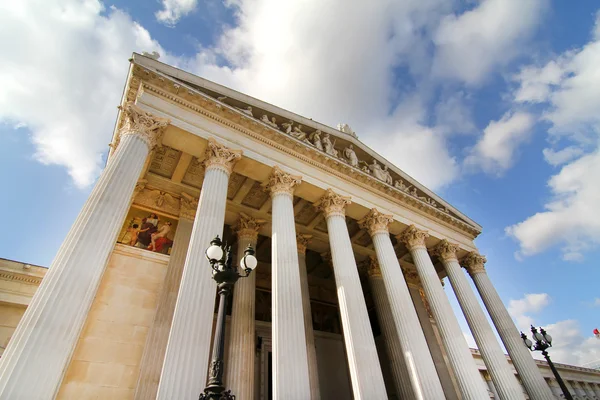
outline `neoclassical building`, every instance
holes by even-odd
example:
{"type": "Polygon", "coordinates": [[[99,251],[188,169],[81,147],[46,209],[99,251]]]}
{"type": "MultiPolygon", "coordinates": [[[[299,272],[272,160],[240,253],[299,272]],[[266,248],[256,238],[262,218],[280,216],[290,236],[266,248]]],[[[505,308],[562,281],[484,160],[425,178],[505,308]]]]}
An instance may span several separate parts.
{"type": "MultiPolygon", "coordinates": [[[[13,334],[0,362],[0,399],[130,399],[195,400],[204,388],[208,369],[224,367],[209,363],[217,289],[204,251],[217,234],[237,249],[238,258],[249,243],[256,249],[259,265],[254,273],[236,284],[227,323],[225,381],[238,400],[379,399],[556,399],[550,375],[531,356],[485,270],[485,259],[473,244],[482,227],[362,143],[346,123],[334,129],[162,63],[153,58],[134,53],[119,110],[107,165],[13,334]],[[479,349],[470,351],[448,300],[448,290],[454,290],[479,349]],[[509,361],[495,335],[495,328],[509,354],[509,361]],[[470,288],[469,276],[478,290],[470,288]]],[[[572,380],[573,393],[587,399],[600,395],[600,375],[589,369],[585,379],[572,380]]]]}

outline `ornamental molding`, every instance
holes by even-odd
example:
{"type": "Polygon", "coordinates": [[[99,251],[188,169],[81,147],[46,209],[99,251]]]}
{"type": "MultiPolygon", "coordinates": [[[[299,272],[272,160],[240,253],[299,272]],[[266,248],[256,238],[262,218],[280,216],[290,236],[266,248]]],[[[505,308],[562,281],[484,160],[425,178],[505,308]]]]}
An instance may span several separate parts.
{"type": "Polygon", "coordinates": [[[298,253],[304,255],[306,252],[307,247],[310,242],[311,242],[313,235],[305,234],[297,234],[296,239],[297,237],[297,245],[298,253]]]}
{"type": "Polygon", "coordinates": [[[449,242],[445,239],[444,239],[439,243],[431,250],[431,254],[437,257],[444,262],[452,260],[457,260],[457,252],[460,248],[459,245],[449,242]]]}
{"type": "Polygon", "coordinates": [[[269,177],[262,185],[265,191],[269,191],[272,197],[278,194],[285,194],[292,196],[296,186],[300,184],[302,180],[301,176],[292,175],[285,172],[277,166],[275,166],[272,171],[271,175],[269,177]]]}
{"type": "Polygon", "coordinates": [[[367,270],[367,271],[369,278],[381,278],[382,276],[380,267],[377,258],[373,256],[369,256],[367,270]]]}
{"type": "Polygon", "coordinates": [[[389,225],[394,219],[392,215],[387,215],[380,212],[376,209],[372,208],[365,217],[358,221],[360,228],[366,228],[371,236],[381,233],[385,234],[389,234],[389,225]]]}
{"type": "Polygon", "coordinates": [[[236,224],[233,229],[234,233],[237,235],[238,239],[248,239],[253,241],[257,240],[258,232],[267,221],[263,219],[256,219],[240,211],[240,218],[236,224]]]}
{"type": "Polygon", "coordinates": [[[196,213],[198,207],[199,199],[188,194],[182,191],[180,202],[180,210],[179,215],[181,219],[195,220],[196,213]]]}
{"type": "Polygon", "coordinates": [[[37,285],[41,285],[42,278],[28,275],[25,275],[13,272],[5,271],[0,271],[0,279],[5,280],[18,282],[28,284],[37,285]]]}
{"type": "Polygon", "coordinates": [[[178,196],[143,183],[144,186],[140,185],[141,189],[137,193],[133,202],[138,205],[152,209],[155,209],[174,216],[178,216],[180,213],[180,201],[178,196]]]}
{"type": "Polygon", "coordinates": [[[397,239],[405,244],[408,250],[419,248],[425,248],[425,239],[430,235],[425,231],[423,231],[416,228],[415,225],[411,225],[402,232],[402,233],[396,236],[397,239]]]}
{"type": "Polygon", "coordinates": [[[486,257],[481,255],[476,252],[469,252],[461,261],[461,263],[469,273],[471,275],[478,273],[485,273],[485,265],[484,265],[487,261],[486,257]]]}
{"type": "Polygon", "coordinates": [[[328,188],[325,193],[314,205],[318,210],[322,211],[326,218],[333,216],[340,216],[345,217],[345,209],[347,205],[351,203],[350,197],[347,197],[339,195],[332,190],[328,188]]]}
{"type": "Polygon", "coordinates": [[[278,129],[276,122],[266,123],[265,118],[257,119],[246,112],[227,105],[185,84],[181,85],[159,72],[152,71],[135,64],[126,96],[127,100],[134,99],[146,91],[179,105],[247,135],[276,149],[293,156],[332,175],[350,182],[366,190],[379,190],[379,195],[390,201],[397,202],[418,214],[431,216],[444,225],[452,227],[473,237],[479,234],[480,230],[452,215],[449,210],[436,207],[433,200],[419,195],[416,188],[406,187],[401,180],[390,186],[360,168],[352,166],[347,162],[331,156],[316,147],[287,134],[278,129]]]}
{"type": "Polygon", "coordinates": [[[168,119],[157,117],[150,113],[144,111],[140,108],[132,101],[129,101],[123,105],[118,107],[121,111],[122,119],[122,125],[118,132],[117,136],[111,146],[115,150],[117,149],[122,136],[127,135],[134,135],[141,138],[147,145],[149,150],[153,150],[159,143],[166,127],[171,122],[168,119]]]}
{"type": "Polygon", "coordinates": [[[217,142],[214,138],[210,137],[208,143],[203,164],[206,170],[217,168],[223,170],[229,175],[232,173],[235,163],[241,159],[242,154],[242,150],[232,150],[225,146],[217,142]]]}

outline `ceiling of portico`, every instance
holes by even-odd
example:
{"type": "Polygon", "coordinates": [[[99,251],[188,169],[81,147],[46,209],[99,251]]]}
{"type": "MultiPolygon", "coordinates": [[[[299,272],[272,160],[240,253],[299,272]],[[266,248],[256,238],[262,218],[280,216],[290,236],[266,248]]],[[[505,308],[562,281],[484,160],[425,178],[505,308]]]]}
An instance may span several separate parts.
{"type": "MultiPolygon", "coordinates": [[[[269,176],[272,169],[253,160],[243,157],[235,167],[230,177],[227,194],[227,205],[225,221],[226,225],[233,225],[238,221],[240,212],[268,221],[262,229],[261,233],[265,239],[257,244],[260,251],[267,249],[265,254],[259,254],[264,259],[270,259],[270,238],[271,202],[269,194],[263,189],[262,184],[269,176]]],[[[198,154],[198,150],[188,147],[185,152],[164,144],[153,153],[146,177],[150,185],[178,196],[182,191],[198,198],[204,175],[204,168],[201,162],[201,157],[192,156],[188,151],[198,154]]],[[[308,248],[315,254],[322,255],[330,251],[326,221],[322,213],[315,208],[314,203],[323,195],[324,190],[303,181],[297,188],[293,199],[296,228],[297,232],[312,235],[312,240],[308,248]]],[[[358,221],[370,211],[361,205],[352,203],[348,205],[346,221],[357,263],[362,262],[370,256],[376,256],[370,236],[367,231],[359,226],[358,221]]],[[[327,279],[332,276],[331,267],[326,262],[315,262],[308,270],[312,275],[327,279]]],[[[391,238],[399,260],[408,265],[412,264],[412,259],[404,244],[399,243],[392,234],[391,238]]],[[[399,233],[406,228],[396,221],[391,226],[391,232],[399,233]]],[[[433,247],[440,239],[428,238],[428,247],[433,247]]],[[[443,269],[438,265],[438,272],[443,275],[443,269]]],[[[184,141],[189,146],[191,141],[184,141]]]]}

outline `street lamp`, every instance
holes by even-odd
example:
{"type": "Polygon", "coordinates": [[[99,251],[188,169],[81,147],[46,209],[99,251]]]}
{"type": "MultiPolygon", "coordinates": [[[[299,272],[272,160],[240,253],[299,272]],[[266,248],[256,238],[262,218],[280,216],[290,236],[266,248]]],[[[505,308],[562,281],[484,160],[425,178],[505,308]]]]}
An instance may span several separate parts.
{"type": "Polygon", "coordinates": [[[235,400],[235,395],[232,394],[230,390],[225,390],[223,379],[224,364],[223,359],[227,300],[234,286],[238,279],[248,277],[252,271],[256,268],[258,262],[255,256],[253,248],[249,245],[244,252],[244,254],[240,261],[240,266],[245,274],[239,274],[236,266],[232,266],[232,257],[231,246],[222,243],[218,236],[210,242],[210,245],[206,251],[206,256],[211,265],[213,278],[216,282],[218,287],[219,301],[219,305],[212,354],[212,358],[209,369],[209,374],[206,386],[203,393],[200,394],[199,400],[235,400]]]}
{"type": "Polygon", "coordinates": [[[542,328],[538,330],[532,325],[531,327],[532,337],[535,341],[535,345],[522,331],[521,336],[526,347],[533,351],[541,351],[548,363],[564,395],[566,400],[573,400],[573,398],[559,374],[550,358],[549,354],[546,350],[550,347],[552,347],[552,337],[542,328]]]}

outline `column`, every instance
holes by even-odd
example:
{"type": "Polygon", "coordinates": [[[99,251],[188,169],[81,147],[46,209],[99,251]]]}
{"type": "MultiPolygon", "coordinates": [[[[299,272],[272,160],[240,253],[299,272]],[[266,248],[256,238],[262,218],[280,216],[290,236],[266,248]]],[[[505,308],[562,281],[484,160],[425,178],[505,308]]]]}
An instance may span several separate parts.
{"type": "Polygon", "coordinates": [[[320,396],[318,372],[316,352],[313,325],[310,301],[310,296],[307,272],[306,259],[306,248],[312,236],[304,234],[297,234],[297,246],[299,262],[300,279],[302,294],[302,299],[306,340],[309,374],[309,378],[311,390],[311,400],[320,400],[320,396]]]}
{"type": "Polygon", "coordinates": [[[512,319],[486,273],[484,266],[486,258],[475,252],[470,252],[461,262],[465,267],[473,280],[478,291],[507,351],[518,374],[531,400],[546,400],[554,398],[529,351],[524,345],[519,333],[512,319]]]}
{"type": "Polygon", "coordinates": [[[501,399],[498,394],[495,387],[493,382],[488,372],[487,371],[483,371],[482,373],[488,387],[489,391],[493,394],[495,399],[501,399]]]}
{"type": "Polygon", "coordinates": [[[398,235],[398,240],[404,243],[410,252],[431,308],[433,316],[439,327],[439,332],[455,375],[460,392],[465,400],[487,399],[488,394],[472,356],[447,297],[443,290],[442,285],[425,246],[425,240],[429,235],[425,232],[419,230],[412,224],[402,234],[398,235]]]}
{"type": "MultiPolygon", "coordinates": [[[[228,183],[234,165],[241,157],[241,151],[231,150],[210,138],[208,142],[204,160],[205,174],[188,250],[185,262],[158,388],[157,400],[196,400],[205,386],[210,352],[210,345],[213,322],[216,285],[212,278],[211,268],[205,256],[206,249],[214,237],[222,234],[224,222],[228,183]]],[[[216,365],[210,368],[220,368],[216,365]]]]}
{"type": "Polygon", "coordinates": [[[559,384],[558,383],[555,379],[548,379],[548,385],[555,398],[560,399],[564,398],[564,396],[559,384]]]}
{"type": "Polygon", "coordinates": [[[398,393],[402,393],[403,399],[444,399],[444,393],[432,358],[406,283],[389,235],[388,226],[394,220],[391,216],[383,214],[373,208],[359,223],[362,227],[367,228],[373,242],[381,270],[378,280],[374,277],[378,275],[369,273],[369,280],[373,287],[374,299],[376,303],[377,314],[382,326],[390,358],[399,362],[392,361],[392,369],[398,393]]]}
{"type": "MultiPolygon", "coordinates": [[[[239,279],[235,285],[233,294],[229,344],[225,366],[227,371],[225,385],[239,399],[252,399],[254,395],[255,371],[254,372],[256,344],[255,321],[255,291],[256,273],[252,273],[246,278],[239,279]]],[[[252,246],[255,250],[259,230],[266,221],[255,219],[241,212],[240,218],[234,229],[237,236],[237,259],[241,259],[247,246],[252,246]]]]}
{"type": "Polygon", "coordinates": [[[350,203],[350,199],[336,194],[329,188],[326,193],[316,205],[324,214],[326,219],[339,305],[346,351],[354,397],[357,400],[370,400],[387,399],[383,377],[372,332],[352,246],[345,219],[345,206],[350,203]]]}
{"type": "Polygon", "coordinates": [[[577,400],[580,400],[577,395],[570,381],[563,378],[564,383],[567,388],[569,393],[577,400]]]}
{"type": "Polygon", "coordinates": [[[123,125],[119,132],[119,144],[111,161],[104,170],[59,250],[44,279],[35,294],[0,361],[0,399],[53,399],[59,386],[109,258],[128,210],[134,189],[150,150],[156,146],[168,121],[145,112],[131,102],[122,107],[123,125]]]}
{"type": "Polygon", "coordinates": [[[582,387],[588,396],[589,399],[597,399],[597,397],[590,383],[586,382],[583,382],[581,383],[582,387]]]}
{"type": "Polygon", "coordinates": [[[164,358],[181,279],[192,232],[193,224],[198,203],[198,199],[183,193],[180,202],[180,215],[164,282],[161,291],[153,323],[148,333],[140,366],[140,373],[134,397],[137,400],[155,399],[158,387],[164,358]]]}
{"type": "Polygon", "coordinates": [[[523,391],[514,374],[474,293],[459,264],[456,253],[459,249],[458,245],[450,243],[444,239],[433,250],[433,254],[439,258],[445,269],[458,300],[482,357],[496,389],[501,399],[524,399],[523,391]]]}
{"type": "Polygon", "coordinates": [[[591,384],[592,388],[593,388],[594,392],[598,398],[599,400],[600,398],[600,384],[591,384]]]}
{"type": "Polygon", "coordinates": [[[275,167],[265,186],[270,192],[272,199],[272,321],[273,399],[306,400],[311,396],[302,301],[302,295],[293,205],[293,193],[296,187],[301,181],[301,177],[290,175],[275,167]]]}
{"type": "Polygon", "coordinates": [[[581,398],[582,399],[587,399],[587,396],[585,390],[583,389],[578,381],[573,381],[572,385],[575,391],[575,394],[581,398]]]}

